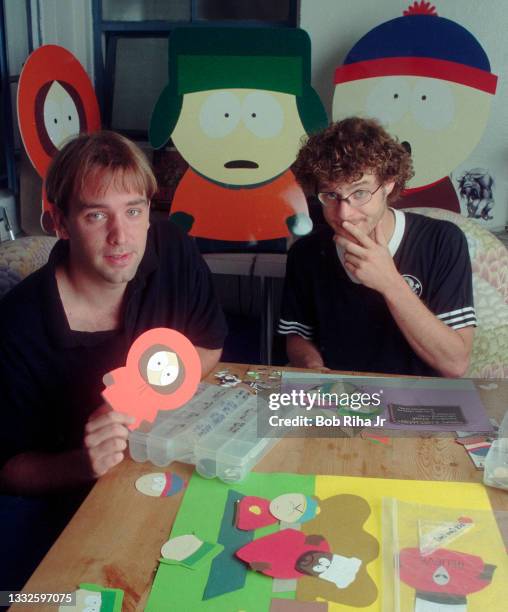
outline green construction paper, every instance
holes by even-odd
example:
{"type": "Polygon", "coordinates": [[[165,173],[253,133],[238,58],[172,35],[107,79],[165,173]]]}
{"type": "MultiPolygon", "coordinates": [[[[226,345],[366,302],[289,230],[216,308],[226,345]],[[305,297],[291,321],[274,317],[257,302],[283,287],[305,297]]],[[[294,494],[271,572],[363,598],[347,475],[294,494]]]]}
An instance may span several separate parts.
{"type": "Polygon", "coordinates": [[[122,589],[107,587],[92,583],[82,583],[78,585],[80,589],[101,593],[101,612],[121,612],[124,594],[122,589]]]}
{"type": "Polygon", "coordinates": [[[236,503],[245,496],[234,490],[229,490],[226,501],[218,538],[219,543],[224,544],[224,551],[212,561],[208,579],[203,595],[203,601],[243,588],[247,573],[247,567],[235,556],[235,552],[244,545],[252,541],[254,533],[238,529],[235,523],[236,503]]]}
{"type": "MultiPolygon", "coordinates": [[[[244,482],[229,486],[215,479],[207,480],[195,474],[191,478],[171,533],[172,538],[199,530],[199,538],[209,541],[217,541],[229,490],[233,490],[245,495],[261,495],[272,499],[281,494],[297,491],[313,496],[315,476],[311,475],[251,473],[244,482]]],[[[268,577],[251,571],[247,572],[245,586],[240,590],[207,600],[201,599],[208,579],[207,565],[212,565],[209,559],[199,571],[191,572],[180,566],[160,563],[146,607],[147,612],[159,612],[163,610],[198,610],[205,612],[230,612],[234,610],[244,610],[248,612],[256,612],[269,609],[273,594],[272,589],[273,581],[268,577]]],[[[255,538],[271,533],[279,529],[279,525],[271,525],[255,531],[255,538]]],[[[295,593],[277,593],[278,598],[294,599],[295,593]]]]}
{"type": "Polygon", "coordinates": [[[201,548],[183,561],[164,558],[163,557],[159,559],[160,563],[172,565],[180,565],[189,569],[196,570],[201,568],[201,567],[206,559],[210,561],[223,551],[224,547],[220,544],[213,544],[208,542],[204,542],[201,548]]]}

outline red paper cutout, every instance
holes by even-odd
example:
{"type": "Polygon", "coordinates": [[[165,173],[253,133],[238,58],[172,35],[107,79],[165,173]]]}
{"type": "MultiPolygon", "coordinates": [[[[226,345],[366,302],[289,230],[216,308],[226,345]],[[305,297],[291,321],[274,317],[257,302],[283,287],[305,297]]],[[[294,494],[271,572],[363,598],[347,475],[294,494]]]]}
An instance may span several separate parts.
{"type": "Polygon", "coordinates": [[[418,591],[429,593],[439,593],[457,596],[465,596],[483,589],[490,584],[494,567],[485,563],[481,557],[447,549],[439,549],[428,555],[422,555],[418,548],[407,548],[400,551],[400,576],[401,580],[418,591]]]}
{"type": "Polygon", "coordinates": [[[245,530],[254,530],[278,522],[276,518],[271,515],[269,511],[270,500],[261,497],[251,496],[247,496],[238,501],[237,512],[237,518],[236,525],[238,529],[245,530]]]}
{"type": "Polygon", "coordinates": [[[193,397],[201,378],[201,363],[197,351],[187,338],[175,330],[164,328],[155,328],[144,333],[135,340],[128,353],[126,366],[116,369],[104,376],[105,389],[102,393],[103,398],[115,410],[134,416],[136,420],[129,428],[135,429],[143,419],[152,423],[159,410],[172,410],[180,407],[193,397]],[[147,374],[150,358],[162,352],[174,354],[179,359],[178,378],[164,386],[150,383],[147,374]]]}
{"type": "Polygon", "coordinates": [[[250,565],[260,563],[270,564],[268,568],[260,569],[263,574],[277,578],[288,579],[300,578],[304,575],[296,569],[296,561],[303,554],[310,551],[317,551],[330,552],[329,545],[324,538],[320,543],[307,544],[306,540],[307,536],[303,532],[292,529],[285,529],[257,539],[241,548],[236,552],[236,556],[250,565]]]}

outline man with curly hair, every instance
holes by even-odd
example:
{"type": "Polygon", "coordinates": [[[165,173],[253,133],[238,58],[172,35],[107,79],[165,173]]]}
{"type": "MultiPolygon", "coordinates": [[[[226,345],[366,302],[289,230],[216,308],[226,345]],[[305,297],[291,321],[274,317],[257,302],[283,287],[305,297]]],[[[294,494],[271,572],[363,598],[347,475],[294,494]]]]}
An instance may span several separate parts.
{"type": "Polygon", "coordinates": [[[391,208],[390,203],[395,201],[412,175],[412,164],[408,152],[375,121],[353,117],[331,125],[323,131],[310,137],[300,151],[294,169],[296,177],[306,192],[316,194],[323,207],[326,226],[298,242],[289,250],[282,308],[278,331],[287,336],[287,352],[293,366],[371,372],[458,377],[464,375],[468,368],[476,320],[473,302],[471,267],[466,240],[460,229],[454,224],[391,208]]]}

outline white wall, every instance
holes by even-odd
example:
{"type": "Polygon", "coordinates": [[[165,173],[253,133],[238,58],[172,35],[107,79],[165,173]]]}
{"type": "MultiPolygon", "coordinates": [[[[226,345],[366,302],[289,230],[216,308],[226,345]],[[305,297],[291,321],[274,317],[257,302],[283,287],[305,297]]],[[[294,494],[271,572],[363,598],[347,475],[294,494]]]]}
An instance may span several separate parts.
{"type": "MultiPolygon", "coordinates": [[[[90,0],[36,0],[32,2],[34,17],[40,20],[39,25],[42,38],[39,44],[59,44],[75,55],[88,73],[93,83],[93,28],[91,6],[90,0]]],[[[37,46],[36,34],[34,34],[34,46],[37,46]]]]}
{"type": "MultiPolygon", "coordinates": [[[[503,227],[508,221],[508,114],[506,103],[508,92],[508,6],[506,0],[435,0],[435,4],[438,15],[455,21],[471,32],[481,44],[489,58],[492,72],[498,76],[497,92],[493,99],[490,117],[483,138],[466,162],[453,172],[452,181],[465,170],[476,167],[487,168],[495,180],[495,198],[494,219],[485,225],[491,229],[503,227]]],[[[309,33],[312,43],[312,58],[313,84],[320,95],[330,118],[333,93],[333,77],[335,68],[340,65],[351,47],[365,34],[377,25],[400,16],[413,0],[301,0],[301,17],[300,26],[309,33]]]]}

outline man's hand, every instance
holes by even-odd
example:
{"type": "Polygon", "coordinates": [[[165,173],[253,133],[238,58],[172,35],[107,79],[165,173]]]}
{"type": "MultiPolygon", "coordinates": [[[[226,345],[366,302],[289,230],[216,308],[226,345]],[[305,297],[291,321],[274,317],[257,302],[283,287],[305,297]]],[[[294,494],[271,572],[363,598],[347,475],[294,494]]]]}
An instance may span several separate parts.
{"type": "Polygon", "coordinates": [[[383,294],[394,285],[403,280],[396,268],[388,248],[387,242],[380,224],[376,225],[374,232],[374,240],[355,225],[347,221],[343,223],[343,228],[351,235],[355,242],[337,234],[334,239],[345,251],[345,266],[349,272],[355,276],[362,284],[383,294]]]}
{"type": "Polygon", "coordinates": [[[307,340],[296,334],[288,334],[286,341],[286,348],[287,354],[290,360],[290,365],[294,367],[320,370],[322,372],[326,372],[330,371],[329,368],[325,367],[323,359],[317,347],[309,340],[307,340]]]}
{"type": "Polygon", "coordinates": [[[84,446],[87,452],[92,471],[95,477],[99,477],[103,475],[113,467],[122,461],[127,444],[128,430],[127,426],[135,421],[134,417],[113,411],[106,403],[93,412],[85,426],[84,446]]]}

